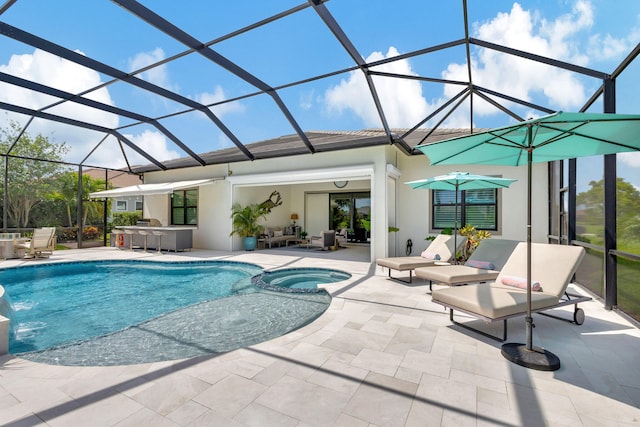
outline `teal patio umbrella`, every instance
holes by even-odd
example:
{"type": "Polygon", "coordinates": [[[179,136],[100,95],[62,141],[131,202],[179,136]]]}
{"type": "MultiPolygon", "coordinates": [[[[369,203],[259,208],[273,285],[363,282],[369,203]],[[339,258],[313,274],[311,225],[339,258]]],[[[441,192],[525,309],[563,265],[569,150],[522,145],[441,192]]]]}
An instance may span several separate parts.
{"type": "Polygon", "coordinates": [[[532,332],[533,324],[531,309],[531,232],[532,162],[546,162],[588,156],[612,154],[621,152],[640,151],[640,115],[557,112],[550,115],[491,130],[457,138],[417,146],[429,159],[431,165],[448,164],[470,164],[509,165],[513,166],[528,165],[527,266],[527,294],[528,304],[526,320],[527,344],[507,343],[502,346],[502,353],[504,357],[513,362],[526,367],[541,370],[557,370],[560,366],[560,361],[554,354],[546,350],[533,346],[532,332]]]}
{"type": "MultiPolygon", "coordinates": [[[[508,188],[512,183],[516,181],[515,179],[502,178],[472,174],[465,172],[450,172],[450,173],[429,178],[404,183],[409,185],[414,189],[455,190],[455,196],[454,231],[454,248],[457,248],[457,234],[458,226],[457,222],[458,208],[458,191],[467,190],[503,188],[508,188]]],[[[456,255],[454,252],[454,263],[457,263],[456,255]]]]}

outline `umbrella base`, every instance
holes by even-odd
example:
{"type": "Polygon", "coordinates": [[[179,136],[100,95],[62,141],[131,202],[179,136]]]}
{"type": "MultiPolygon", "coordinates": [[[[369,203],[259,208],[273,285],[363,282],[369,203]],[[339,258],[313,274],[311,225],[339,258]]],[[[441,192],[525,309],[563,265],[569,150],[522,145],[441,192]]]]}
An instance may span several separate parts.
{"type": "Polygon", "coordinates": [[[502,346],[501,353],[507,360],[530,369],[545,371],[554,371],[560,369],[560,361],[558,357],[552,353],[539,347],[532,347],[530,350],[525,344],[515,343],[507,343],[502,346]]]}

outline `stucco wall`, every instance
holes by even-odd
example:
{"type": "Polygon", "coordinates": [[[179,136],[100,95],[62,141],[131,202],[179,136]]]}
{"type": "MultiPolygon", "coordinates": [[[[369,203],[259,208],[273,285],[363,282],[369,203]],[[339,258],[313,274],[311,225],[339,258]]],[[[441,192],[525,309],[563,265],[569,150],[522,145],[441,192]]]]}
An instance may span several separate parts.
{"type": "MultiPolygon", "coordinates": [[[[149,183],[220,177],[228,178],[199,188],[199,225],[194,234],[194,247],[221,250],[242,250],[239,237],[230,237],[231,227],[230,211],[232,202],[259,203],[267,199],[272,191],[279,191],[283,201],[282,205],[274,209],[264,224],[272,226],[285,226],[291,222],[290,216],[294,211],[300,217],[297,222],[304,230],[310,214],[305,206],[306,194],[346,191],[371,191],[372,232],[371,258],[404,254],[407,239],[413,240],[413,255],[418,253],[429,243],[424,240],[429,234],[430,208],[428,190],[412,190],[405,182],[443,174],[457,169],[472,173],[501,176],[518,180],[508,189],[502,191],[500,197],[501,230],[493,238],[526,240],[526,213],[527,167],[463,166],[429,166],[425,156],[406,156],[391,145],[348,151],[325,153],[185,169],[146,174],[145,182],[149,183]],[[339,173],[360,166],[366,171],[363,176],[344,179],[339,173]],[[312,171],[337,171],[335,176],[317,178],[312,171]],[[346,180],[350,183],[343,189],[337,189],[333,184],[333,180],[346,180]],[[388,225],[395,225],[401,230],[389,236],[388,225]],[[388,171],[387,165],[393,165],[400,173],[400,177],[388,171]]],[[[535,242],[546,242],[548,209],[547,192],[547,164],[535,164],[534,169],[533,218],[532,237],[535,242]]],[[[169,202],[166,195],[145,199],[145,216],[158,218],[166,225],[169,220],[169,202]]]]}
{"type": "MultiPolygon", "coordinates": [[[[403,255],[407,239],[413,239],[413,255],[424,249],[428,243],[424,240],[429,234],[429,226],[431,218],[430,190],[416,190],[405,184],[405,182],[432,177],[457,170],[482,175],[497,175],[518,180],[507,189],[501,190],[499,197],[501,225],[501,231],[493,234],[493,238],[501,238],[526,241],[527,197],[527,167],[502,167],[479,165],[439,166],[429,166],[426,156],[398,156],[398,168],[402,171],[402,175],[397,181],[397,192],[396,221],[400,230],[397,234],[398,251],[403,255]]],[[[533,190],[532,238],[533,242],[546,242],[548,223],[548,202],[547,193],[548,183],[547,164],[534,164],[533,171],[534,192],[533,190]]]]}

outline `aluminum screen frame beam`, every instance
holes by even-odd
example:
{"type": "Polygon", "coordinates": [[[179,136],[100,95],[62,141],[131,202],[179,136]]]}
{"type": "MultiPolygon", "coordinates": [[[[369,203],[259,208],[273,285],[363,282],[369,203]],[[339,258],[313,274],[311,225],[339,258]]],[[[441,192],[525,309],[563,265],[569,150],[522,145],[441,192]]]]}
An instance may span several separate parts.
{"type": "Polygon", "coordinates": [[[274,88],[273,88],[246,70],[215,51],[210,47],[205,44],[146,7],[135,1],[129,0],[111,0],[131,13],[194,51],[255,87],[272,98],[282,113],[300,137],[311,153],[315,153],[315,149],[291,113],[274,88]]]}
{"type": "Polygon", "coordinates": [[[140,148],[116,130],[108,128],[98,125],[64,117],[45,112],[32,109],[3,102],[0,102],[0,109],[52,121],[95,131],[112,135],[121,140],[133,150],[163,170],[167,170],[166,166],[154,158],[145,151],[140,148]]]}
{"type": "Polygon", "coordinates": [[[211,120],[215,123],[218,128],[235,144],[249,159],[253,160],[253,156],[246,147],[237,138],[208,107],[181,95],[163,88],[91,58],[39,37],[3,22],[0,22],[0,34],[31,46],[42,50],[103,74],[113,77],[120,81],[130,84],[160,96],[202,112],[211,120]]]}

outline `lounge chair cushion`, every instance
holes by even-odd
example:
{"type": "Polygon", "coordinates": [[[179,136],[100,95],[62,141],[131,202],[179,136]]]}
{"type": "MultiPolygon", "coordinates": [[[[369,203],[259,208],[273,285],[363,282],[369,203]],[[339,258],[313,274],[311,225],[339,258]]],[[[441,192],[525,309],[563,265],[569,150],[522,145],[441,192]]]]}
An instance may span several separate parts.
{"type": "Polygon", "coordinates": [[[400,271],[413,270],[419,267],[423,267],[429,265],[433,265],[437,260],[424,258],[421,256],[412,256],[410,257],[394,257],[378,259],[377,262],[378,266],[386,267],[391,269],[400,271]]]}
{"type": "Polygon", "coordinates": [[[472,267],[460,265],[435,266],[416,268],[415,272],[417,277],[429,280],[434,283],[442,283],[450,285],[455,285],[491,281],[495,280],[500,271],[472,267]]]}
{"type": "Polygon", "coordinates": [[[504,239],[490,238],[481,241],[477,248],[471,254],[467,262],[472,261],[477,261],[490,262],[495,267],[491,270],[501,270],[517,246],[521,242],[513,240],[504,239]]]}
{"type": "Polygon", "coordinates": [[[482,241],[475,251],[471,255],[469,259],[465,265],[438,266],[431,265],[415,269],[416,277],[428,280],[434,283],[441,283],[449,285],[456,285],[492,281],[498,277],[499,273],[499,268],[502,268],[507,260],[514,250],[516,246],[520,242],[512,240],[494,239],[488,239],[482,241]],[[494,267],[489,269],[483,267],[494,267]]]}
{"type": "MultiPolygon", "coordinates": [[[[380,266],[399,271],[413,270],[419,267],[432,265],[438,260],[424,258],[421,256],[410,256],[408,257],[397,257],[381,258],[376,260],[376,264],[380,266]]],[[[441,260],[448,261],[453,257],[453,245],[454,243],[453,236],[440,234],[432,241],[425,251],[439,255],[441,260]]],[[[466,238],[457,238],[458,249],[466,242],[466,238]]]]}
{"type": "MultiPolygon", "coordinates": [[[[578,246],[556,245],[540,243],[532,243],[532,264],[531,277],[540,283],[544,289],[544,293],[555,295],[558,299],[562,297],[568,285],[576,271],[585,253],[584,249],[578,246]]],[[[518,245],[495,281],[500,284],[503,276],[527,277],[527,245],[524,241],[518,245]]]]}
{"type": "MultiPolygon", "coordinates": [[[[439,301],[457,309],[491,319],[527,312],[527,294],[525,290],[494,284],[485,283],[474,285],[439,289],[432,292],[433,300],[439,301]]],[[[552,294],[541,292],[532,293],[532,310],[540,309],[558,304],[558,297],[552,294]]]]}
{"type": "MultiPolygon", "coordinates": [[[[524,313],[527,309],[527,291],[502,284],[501,279],[506,276],[527,277],[527,243],[519,243],[503,268],[495,282],[475,285],[439,289],[432,292],[432,300],[448,307],[490,319],[524,313]]],[[[543,292],[532,292],[531,297],[531,305],[533,311],[555,306],[559,302],[585,253],[584,249],[576,246],[556,245],[532,243],[532,269],[530,274],[545,286],[543,292]]]]}

